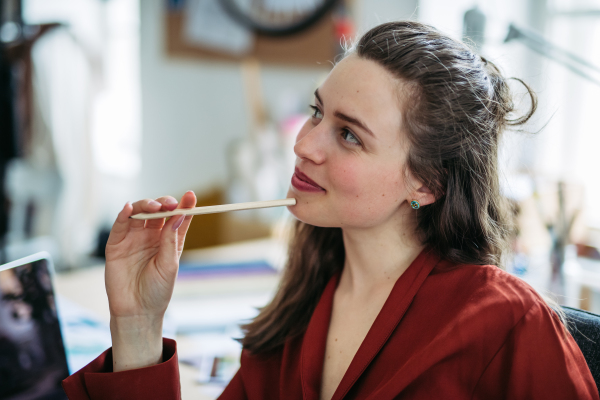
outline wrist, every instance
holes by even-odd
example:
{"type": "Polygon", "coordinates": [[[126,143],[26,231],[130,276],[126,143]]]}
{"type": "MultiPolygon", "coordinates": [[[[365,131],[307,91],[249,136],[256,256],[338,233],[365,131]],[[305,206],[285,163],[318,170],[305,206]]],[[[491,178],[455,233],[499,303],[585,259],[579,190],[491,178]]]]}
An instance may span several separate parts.
{"type": "Polygon", "coordinates": [[[139,316],[117,317],[111,316],[110,326],[112,339],[113,371],[115,372],[151,366],[162,362],[162,328],[163,318],[154,316],[139,316]]]}

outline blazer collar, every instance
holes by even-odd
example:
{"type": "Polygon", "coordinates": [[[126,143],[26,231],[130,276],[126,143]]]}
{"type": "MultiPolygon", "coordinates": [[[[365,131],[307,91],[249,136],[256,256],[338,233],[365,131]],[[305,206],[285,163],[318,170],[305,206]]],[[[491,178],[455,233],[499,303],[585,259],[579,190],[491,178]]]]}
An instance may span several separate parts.
{"type": "MultiPolygon", "coordinates": [[[[401,320],[419,289],[440,258],[425,248],[396,282],[391,292],[344,375],[331,400],[341,400],[348,392],[384,345],[401,320]]],[[[334,295],[340,276],[338,272],[328,283],[312,316],[304,336],[301,354],[301,377],[304,400],[319,400],[324,357],[334,295]]]]}

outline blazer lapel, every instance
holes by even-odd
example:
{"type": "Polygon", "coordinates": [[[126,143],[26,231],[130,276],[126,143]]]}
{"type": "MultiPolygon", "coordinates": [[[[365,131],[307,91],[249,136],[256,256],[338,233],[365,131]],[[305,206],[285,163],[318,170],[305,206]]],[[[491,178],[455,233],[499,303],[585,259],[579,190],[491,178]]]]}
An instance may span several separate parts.
{"type": "Polygon", "coordinates": [[[321,382],[326,344],[332,309],[334,293],[338,283],[340,273],[336,273],[329,281],[314,311],[304,336],[301,353],[301,366],[300,370],[303,395],[303,400],[318,400],[320,396],[321,382]]]}
{"type": "MultiPolygon", "coordinates": [[[[431,271],[439,261],[439,257],[428,251],[424,250],[400,277],[395,284],[390,294],[353,359],[334,394],[331,400],[341,400],[345,396],[386,342],[401,320],[416,294],[431,271]]],[[[319,358],[314,354],[313,363],[314,371],[319,373],[318,385],[320,389],[320,383],[325,346],[333,299],[334,286],[327,303],[327,317],[325,329],[319,332],[319,358]]],[[[304,397],[304,399],[318,399],[318,393],[316,397],[304,397]]],[[[325,320],[323,315],[323,325],[325,320]]]]}

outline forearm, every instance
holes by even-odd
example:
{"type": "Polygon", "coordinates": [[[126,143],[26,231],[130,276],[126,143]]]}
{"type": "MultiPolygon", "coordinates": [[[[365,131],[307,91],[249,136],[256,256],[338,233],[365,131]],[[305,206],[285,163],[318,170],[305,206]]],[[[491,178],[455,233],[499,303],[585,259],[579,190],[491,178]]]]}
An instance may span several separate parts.
{"type": "Polygon", "coordinates": [[[110,325],[112,340],[113,372],[128,370],[146,367],[163,362],[162,329],[163,317],[136,316],[134,317],[111,317],[110,325]]]}

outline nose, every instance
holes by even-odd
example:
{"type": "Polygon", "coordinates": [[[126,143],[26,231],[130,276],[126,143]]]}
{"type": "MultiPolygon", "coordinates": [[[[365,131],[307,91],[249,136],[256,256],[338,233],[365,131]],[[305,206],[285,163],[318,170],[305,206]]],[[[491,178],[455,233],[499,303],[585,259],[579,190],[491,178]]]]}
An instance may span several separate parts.
{"type": "Polygon", "coordinates": [[[326,158],[326,138],[325,125],[322,121],[314,127],[310,119],[304,124],[297,137],[294,147],[294,153],[301,159],[312,162],[319,165],[325,162],[326,158]]]}

